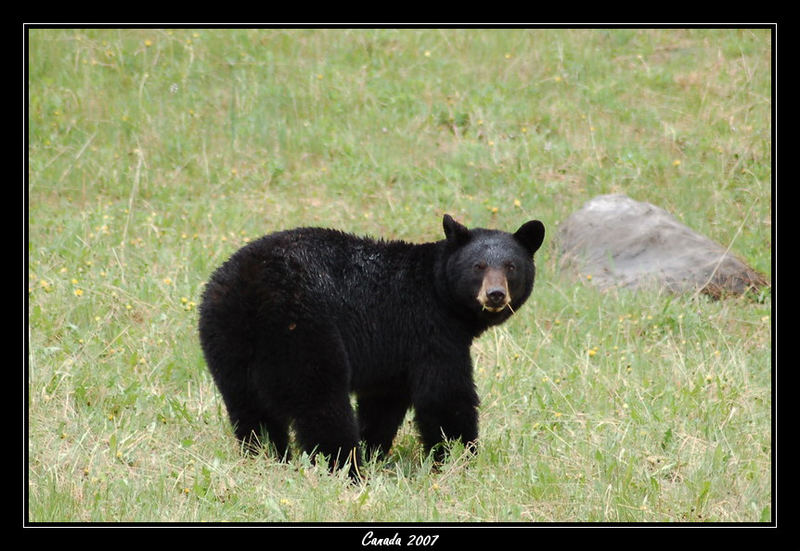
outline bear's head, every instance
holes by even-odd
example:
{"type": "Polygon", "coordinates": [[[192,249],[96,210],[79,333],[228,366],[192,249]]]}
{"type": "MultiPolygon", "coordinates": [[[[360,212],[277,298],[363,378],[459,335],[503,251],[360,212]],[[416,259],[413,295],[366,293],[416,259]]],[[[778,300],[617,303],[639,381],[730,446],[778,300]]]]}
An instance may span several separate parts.
{"type": "Polygon", "coordinates": [[[471,317],[471,321],[483,328],[501,323],[510,317],[526,300],[531,294],[535,276],[533,256],[543,242],[545,231],[544,225],[538,220],[526,222],[514,233],[479,228],[469,229],[445,213],[443,220],[445,239],[445,253],[441,268],[444,273],[439,279],[444,281],[447,288],[447,294],[458,310],[471,317]]]}

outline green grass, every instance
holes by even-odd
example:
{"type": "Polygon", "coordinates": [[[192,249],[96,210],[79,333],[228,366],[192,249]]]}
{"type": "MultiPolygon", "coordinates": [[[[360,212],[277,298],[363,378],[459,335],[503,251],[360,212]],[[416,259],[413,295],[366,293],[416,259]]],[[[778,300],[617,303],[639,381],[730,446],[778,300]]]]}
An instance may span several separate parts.
{"type": "Polygon", "coordinates": [[[771,277],[771,43],[769,30],[179,30],[30,29],[29,39],[29,196],[28,517],[30,521],[430,522],[754,522],[771,520],[771,300],[708,299],[641,293],[603,293],[560,272],[553,240],[559,222],[594,195],[615,191],[658,204],[771,277]],[[480,396],[481,453],[470,462],[458,452],[437,474],[422,451],[409,414],[387,462],[368,465],[369,485],[359,489],[298,457],[287,465],[268,457],[246,458],[239,453],[218,394],[206,370],[196,334],[196,304],[211,271],[245,242],[276,229],[312,224],[419,242],[441,238],[444,211],[469,225],[514,229],[532,217],[545,221],[549,237],[537,257],[539,276],[532,299],[511,321],[476,340],[472,353],[480,396]]]}

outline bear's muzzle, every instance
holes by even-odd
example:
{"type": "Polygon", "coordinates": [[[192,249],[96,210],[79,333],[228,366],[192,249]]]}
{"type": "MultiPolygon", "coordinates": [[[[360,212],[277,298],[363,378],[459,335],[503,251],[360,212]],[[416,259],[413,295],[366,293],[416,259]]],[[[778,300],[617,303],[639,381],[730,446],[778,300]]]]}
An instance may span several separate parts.
{"type": "Polygon", "coordinates": [[[508,306],[511,300],[507,279],[503,270],[490,268],[486,270],[482,283],[482,285],[476,298],[484,310],[488,310],[492,312],[500,312],[508,306]]]}

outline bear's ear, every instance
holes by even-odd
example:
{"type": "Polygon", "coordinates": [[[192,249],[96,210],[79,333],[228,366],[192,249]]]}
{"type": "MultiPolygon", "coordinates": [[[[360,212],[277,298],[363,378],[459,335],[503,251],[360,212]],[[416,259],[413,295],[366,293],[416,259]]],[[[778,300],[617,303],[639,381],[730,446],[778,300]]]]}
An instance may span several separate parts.
{"type": "Polygon", "coordinates": [[[462,243],[469,239],[470,235],[470,232],[468,228],[454,220],[450,215],[445,214],[443,218],[443,226],[445,235],[448,241],[451,241],[457,243],[462,243]]]}
{"type": "Polygon", "coordinates": [[[545,228],[542,222],[538,220],[533,220],[525,223],[513,234],[515,239],[521,243],[530,253],[532,255],[539,249],[543,241],[545,233],[545,228]]]}

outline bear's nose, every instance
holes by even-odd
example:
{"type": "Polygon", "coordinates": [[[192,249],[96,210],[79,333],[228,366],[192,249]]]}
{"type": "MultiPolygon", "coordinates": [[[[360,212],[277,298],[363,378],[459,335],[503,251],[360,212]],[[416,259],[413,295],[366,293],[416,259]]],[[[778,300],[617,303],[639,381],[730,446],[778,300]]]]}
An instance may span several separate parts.
{"type": "Polygon", "coordinates": [[[501,305],[505,302],[506,296],[504,289],[500,288],[496,288],[488,290],[487,295],[488,301],[493,305],[497,306],[501,305]]]}

